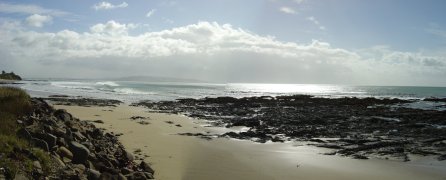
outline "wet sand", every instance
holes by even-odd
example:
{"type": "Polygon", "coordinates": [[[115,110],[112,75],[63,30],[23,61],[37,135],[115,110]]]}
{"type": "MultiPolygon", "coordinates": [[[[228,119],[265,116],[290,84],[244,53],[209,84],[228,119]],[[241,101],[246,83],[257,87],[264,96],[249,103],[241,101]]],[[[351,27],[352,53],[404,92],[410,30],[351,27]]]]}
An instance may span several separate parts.
{"type": "Polygon", "coordinates": [[[117,107],[91,107],[69,106],[54,106],[58,108],[65,109],[81,120],[103,120],[105,124],[95,124],[114,133],[124,133],[119,139],[129,151],[140,149],[143,155],[138,155],[154,165],[156,179],[163,180],[248,179],[266,180],[277,179],[361,179],[365,180],[380,179],[435,179],[439,180],[446,179],[446,161],[438,161],[430,157],[410,158],[415,160],[406,163],[394,161],[373,159],[367,160],[358,160],[344,157],[320,155],[331,150],[307,146],[297,142],[260,144],[249,141],[245,141],[222,138],[218,138],[211,140],[205,140],[201,138],[177,135],[179,133],[220,133],[227,130],[223,128],[207,127],[205,121],[192,119],[184,116],[155,113],[149,113],[145,108],[121,105],[117,107]],[[138,120],[130,120],[132,116],[150,117],[144,121],[151,123],[147,125],[138,124],[138,120]],[[165,123],[172,120],[173,124],[165,123]],[[182,127],[176,127],[177,123],[182,127]]]}

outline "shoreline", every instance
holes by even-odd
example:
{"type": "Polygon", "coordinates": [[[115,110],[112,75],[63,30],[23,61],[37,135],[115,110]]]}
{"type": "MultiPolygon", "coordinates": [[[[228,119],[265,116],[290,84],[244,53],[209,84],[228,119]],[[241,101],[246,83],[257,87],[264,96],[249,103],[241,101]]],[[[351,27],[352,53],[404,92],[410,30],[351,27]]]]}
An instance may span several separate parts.
{"type": "Polygon", "coordinates": [[[246,179],[295,179],[299,178],[310,179],[425,179],[441,179],[446,176],[446,163],[442,161],[437,161],[430,157],[425,157],[404,163],[395,161],[374,159],[364,160],[357,160],[346,157],[322,155],[327,149],[304,145],[295,142],[279,143],[257,143],[247,140],[239,140],[224,138],[216,138],[209,140],[193,137],[177,135],[179,133],[192,133],[217,134],[224,130],[213,127],[206,127],[205,121],[192,119],[185,116],[150,112],[146,108],[130,106],[126,104],[122,104],[115,107],[88,107],[55,105],[56,108],[65,109],[76,117],[82,120],[102,120],[105,124],[95,123],[97,127],[103,128],[116,134],[122,133],[119,139],[130,152],[140,149],[141,153],[137,156],[151,163],[156,173],[155,177],[160,180],[173,179],[238,179],[242,177],[246,179]],[[129,118],[138,116],[150,118],[133,120],[129,118]],[[138,123],[143,121],[149,123],[145,125],[138,123]]]}

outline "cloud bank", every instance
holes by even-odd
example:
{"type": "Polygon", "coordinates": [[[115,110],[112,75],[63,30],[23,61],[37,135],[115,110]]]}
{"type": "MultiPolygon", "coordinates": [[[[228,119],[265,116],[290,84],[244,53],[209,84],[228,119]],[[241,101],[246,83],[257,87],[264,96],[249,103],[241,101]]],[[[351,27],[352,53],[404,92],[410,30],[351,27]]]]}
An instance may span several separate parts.
{"type": "Polygon", "coordinates": [[[5,23],[0,27],[0,58],[5,60],[0,62],[0,66],[6,66],[30,77],[42,76],[51,77],[111,77],[135,75],[150,75],[157,76],[178,77],[216,82],[250,82],[273,83],[332,83],[355,84],[404,85],[446,85],[446,59],[444,55],[427,55],[423,53],[417,53],[393,51],[388,47],[383,46],[353,51],[334,47],[326,42],[315,40],[309,43],[282,42],[270,36],[263,36],[226,24],[221,24],[214,22],[202,22],[166,30],[142,33],[137,35],[132,35],[128,32],[138,26],[131,24],[124,24],[114,21],[93,25],[88,32],[78,32],[67,30],[51,33],[35,32],[5,23]]]}

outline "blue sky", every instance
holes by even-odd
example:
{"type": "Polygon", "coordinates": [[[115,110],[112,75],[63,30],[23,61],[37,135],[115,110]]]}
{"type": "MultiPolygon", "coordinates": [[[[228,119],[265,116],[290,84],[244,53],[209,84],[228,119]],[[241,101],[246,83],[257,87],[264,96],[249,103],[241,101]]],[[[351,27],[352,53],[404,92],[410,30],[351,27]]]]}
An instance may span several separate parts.
{"type": "Polygon", "coordinates": [[[188,73],[187,78],[191,78],[222,82],[262,82],[376,84],[425,85],[445,86],[446,55],[444,50],[446,46],[446,1],[438,0],[376,0],[372,1],[340,0],[213,0],[206,1],[190,0],[93,1],[89,0],[67,1],[0,1],[0,33],[10,36],[1,38],[1,44],[6,48],[15,48],[1,51],[0,56],[7,58],[0,65],[12,69],[16,69],[31,77],[60,76],[65,75],[45,69],[49,67],[65,69],[76,76],[109,76],[108,68],[113,67],[117,75],[125,75],[130,70],[139,75],[185,76],[178,69],[188,73]],[[23,52],[34,52],[38,55],[33,59],[23,52]],[[140,48],[142,46],[160,49],[156,51],[140,48]],[[95,47],[86,47],[85,42],[92,42],[95,47]],[[35,64],[34,69],[27,68],[25,64],[35,64]],[[216,71],[220,67],[225,67],[226,71],[216,71]],[[151,74],[143,69],[154,69],[151,74]],[[173,59],[189,59],[180,62],[173,59]],[[110,48],[121,47],[109,52],[110,48]],[[140,67],[133,67],[136,62],[140,67]],[[244,73],[235,73],[241,71],[249,71],[244,73]]]}

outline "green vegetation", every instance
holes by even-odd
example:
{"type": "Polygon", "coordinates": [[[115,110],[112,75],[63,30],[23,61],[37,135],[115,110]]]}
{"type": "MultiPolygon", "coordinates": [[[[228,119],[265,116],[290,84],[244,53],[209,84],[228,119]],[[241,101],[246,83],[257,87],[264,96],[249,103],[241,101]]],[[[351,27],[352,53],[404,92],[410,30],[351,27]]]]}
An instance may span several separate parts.
{"type": "Polygon", "coordinates": [[[3,72],[0,74],[0,79],[11,80],[22,80],[21,77],[15,74],[13,73],[15,72],[6,73],[5,71],[1,71],[3,72]]]}
{"type": "Polygon", "coordinates": [[[8,87],[0,87],[0,168],[4,168],[6,172],[5,173],[7,179],[13,179],[16,173],[20,171],[29,175],[33,169],[33,162],[38,160],[41,165],[44,172],[48,172],[50,169],[50,158],[47,153],[39,149],[33,148],[27,140],[21,139],[16,136],[16,132],[18,128],[17,119],[25,115],[30,112],[31,108],[30,96],[24,91],[18,88],[8,87]]]}

